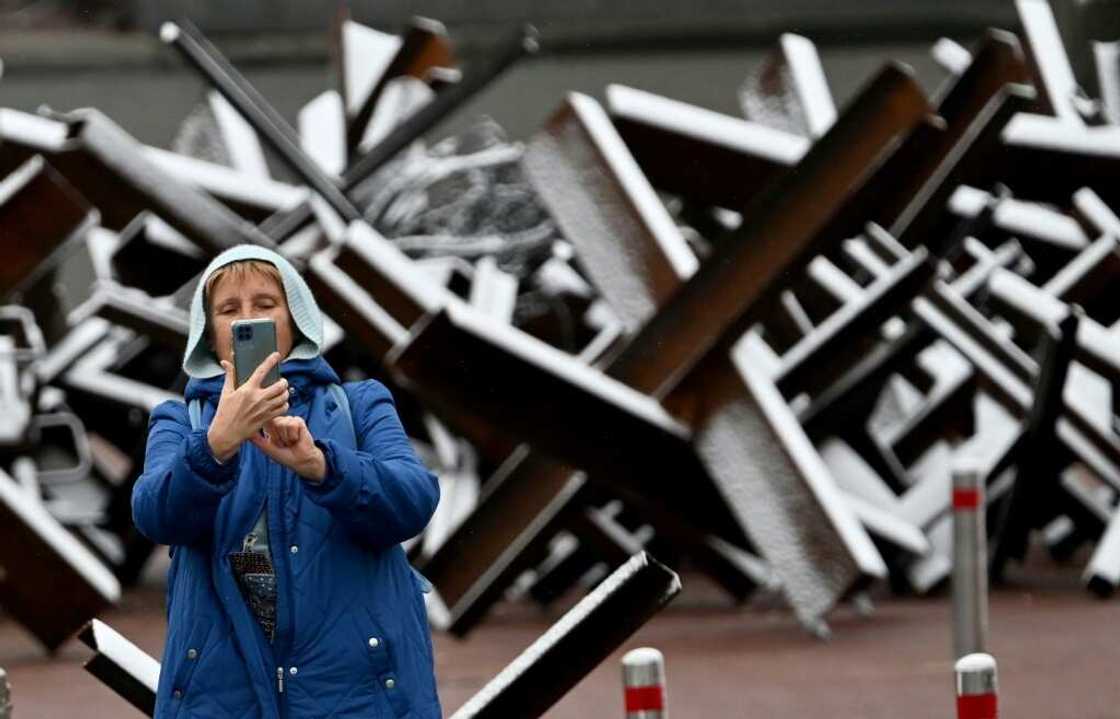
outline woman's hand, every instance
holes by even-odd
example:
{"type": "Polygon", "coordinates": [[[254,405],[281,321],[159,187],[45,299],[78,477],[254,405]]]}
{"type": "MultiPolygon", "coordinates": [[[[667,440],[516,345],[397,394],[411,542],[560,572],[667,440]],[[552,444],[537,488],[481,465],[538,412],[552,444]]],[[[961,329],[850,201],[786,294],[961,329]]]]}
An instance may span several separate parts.
{"type": "Polygon", "coordinates": [[[282,379],[266,387],[260,387],[265,375],[280,362],[280,354],[275,352],[265,359],[242,386],[236,387],[235,371],[232,363],[223,360],[221,364],[225,372],[225,379],[217,410],[209,428],[207,437],[212,453],[219,462],[225,462],[236,454],[242,442],[257,435],[265,424],[284,415],[289,409],[288,380],[282,379]]]}
{"type": "Polygon", "coordinates": [[[275,461],[288,467],[304,478],[314,483],[319,483],[325,478],[327,469],[326,459],[323,453],[316,445],[303,419],[297,416],[277,418],[270,423],[267,436],[253,435],[249,440],[264,453],[275,461]]]}

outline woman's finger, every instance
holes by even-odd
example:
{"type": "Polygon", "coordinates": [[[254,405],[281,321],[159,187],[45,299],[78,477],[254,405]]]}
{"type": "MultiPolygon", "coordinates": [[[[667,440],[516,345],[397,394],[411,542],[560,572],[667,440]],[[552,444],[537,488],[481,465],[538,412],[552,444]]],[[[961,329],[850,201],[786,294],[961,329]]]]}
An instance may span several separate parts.
{"type": "Polygon", "coordinates": [[[264,377],[271,369],[279,364],[281,358],[279,352],[273,352],[261,362],[250,376],[245,384],[249,385],[256,388],[260,388],[264,377]]]}
{"type": "Polygon", "coordinates": [[[266,387],[261,390],[261,396],[266,399],[273,399],[282,395],[287,395],[289,391],[289,385],[287,380],[282,378],[282,379],[266,387]]]}
{"type": "Polygon", "coordinates": [[[266,421],[263,426],[263,429],[268,438],[281,446],[286,446],[286,441],[284,437],[283,428],[279,423],[282,418],[277,418],[266,421]]]}
{"type": "Polygon", "coordinates": [[[256,412],[258,420],[261,424],[285,416],[289,409],[289,404],[285,397],[280,399],[258,405],[256,412]]]}
{"type": "Polygon", "coordinates": [[[285,434],[285,440],[292,446],[297,445],[301,438],[302,422],[297,420],[300,418],[293,418],[294,421],[285,423],[283,430],[285,434]]]}
{"type": "Polygon", "coordinates": [[[249,441],[266,455],[275,459],[275,452],[276,446],[273,442],[259,434],[254,434],[250,437],[249,441]]]}
{"type": "Polygon", "coordinates": [[[236,388],[236,379],[234,367],[232,363],[226,360],[221,360],[220,365],[224,371],[225,377],[222,392],[224,394],[231,392],[236,388]]]}

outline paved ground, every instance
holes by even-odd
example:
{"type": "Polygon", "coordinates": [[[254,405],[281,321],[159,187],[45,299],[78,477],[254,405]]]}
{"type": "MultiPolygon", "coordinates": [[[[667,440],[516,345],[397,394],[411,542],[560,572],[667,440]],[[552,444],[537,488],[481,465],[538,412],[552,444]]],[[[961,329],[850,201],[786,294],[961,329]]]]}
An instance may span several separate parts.
{"type": "MultiPolygon", "coordinates": [[[[701,577],[685,576],[685,593],[571,692],[548,716],[560,719],[622,717],[618,660],[623,650],[642,645],[656,646],[666,654],[672,717],[842,717],[846,719],[946,719],[953,716],[948,602],[943,598],[923,599],[876,598],[876,612],[870,619],[843,608],[832,617],[833,640],[822,643],[803,634],[784,610],[767,601],[742,609],[729,608],[701,577]]],[[[1047,568],[992,594],[992,650],[999,660],[1003,716],[1021,719],[1105,719],[1120,716],[1120,688],[1115,669],[1120,663],[1116,626],[1120,613],[1117,603],[1094,599],[1078,587],[1076,570],[1058,571],[1047,568]]],[[[0,620],[0,664],[10,672],[17,719],[68,717],[119,719],[140,716],[81,669],[89,651],[75,641],[67,644],[53,660],[46,657],[27,634],[9,621],[0,620]]],[[[562,613],[563,606],[546,613],[521,603],[504,605],[466,642],[436,635],[437,667],[442,699],[449,715],[562,613]]],[[[102,618],[157,656],[163,641],[162,589],[157,578],[127,596],[121,608],[102,618]]]]}

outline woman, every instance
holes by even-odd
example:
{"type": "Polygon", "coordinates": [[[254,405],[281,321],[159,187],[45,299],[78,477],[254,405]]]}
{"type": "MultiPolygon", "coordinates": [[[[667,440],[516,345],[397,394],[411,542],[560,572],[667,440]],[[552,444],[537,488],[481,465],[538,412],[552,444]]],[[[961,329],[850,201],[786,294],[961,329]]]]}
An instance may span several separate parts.
{"type": "Polygon", "coordinates": [[[339,394],[337,375],[320,355],[323,318],[305,282],[288,262],[270,250],[243,244],[218,255],[204,272],[191,304],[191,326],[182,367],[190,377],[183,402],[165,401],[152,413],[144,470],[131,497],[135,525],[152,541],[172,546],[167,590],[168,628],[157,695],[156,719],[383,718],[435,719],[442,716],[434,680],[431,641],[421,589],[399,543],[421,532],[438,502],[438,482],[416,456],[404,432],[387,388],[373,380],[346,384],[339,394]],[[275,320],[278,350],[241,387],[235,387],[231,323],[249,317],[275,320]],[[279,361],[282,380],[262,388],[262,377],[279,361]]]}

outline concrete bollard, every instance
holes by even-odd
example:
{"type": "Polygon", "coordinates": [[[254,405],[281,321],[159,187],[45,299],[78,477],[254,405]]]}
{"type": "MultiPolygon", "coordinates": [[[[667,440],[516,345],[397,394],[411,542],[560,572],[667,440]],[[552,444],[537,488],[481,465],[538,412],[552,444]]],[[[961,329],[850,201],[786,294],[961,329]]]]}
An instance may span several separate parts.
{"type": "Polygon", "coordinates": [[[623,679],[625,696],[625,719],[667,719],[664,658],[659,650],[651,648],[638,648],[627,653],[622,660],[623,679]]]}
{"type": "Polygon", "coordinates": [[[0,667],[0,719],[11,719],[12,711],[10,688],[5,670],[0,667]]]}
{"type": "Polygon", "coordinates": [[[983,653],[973,653],[960,658],[955,665],[957,704],[957,719],[998,719],[998,699],[997,666],[995,659],[990,655],[983,653]]]}
{"type": "Polygon", "coordinates": [[[952,586],[954,659],[986,650],[988,622],[987,544],[985,514],[985,473],[979,465],[970,462],[957,464],[952,473],[953,551],[952,586]]]}

